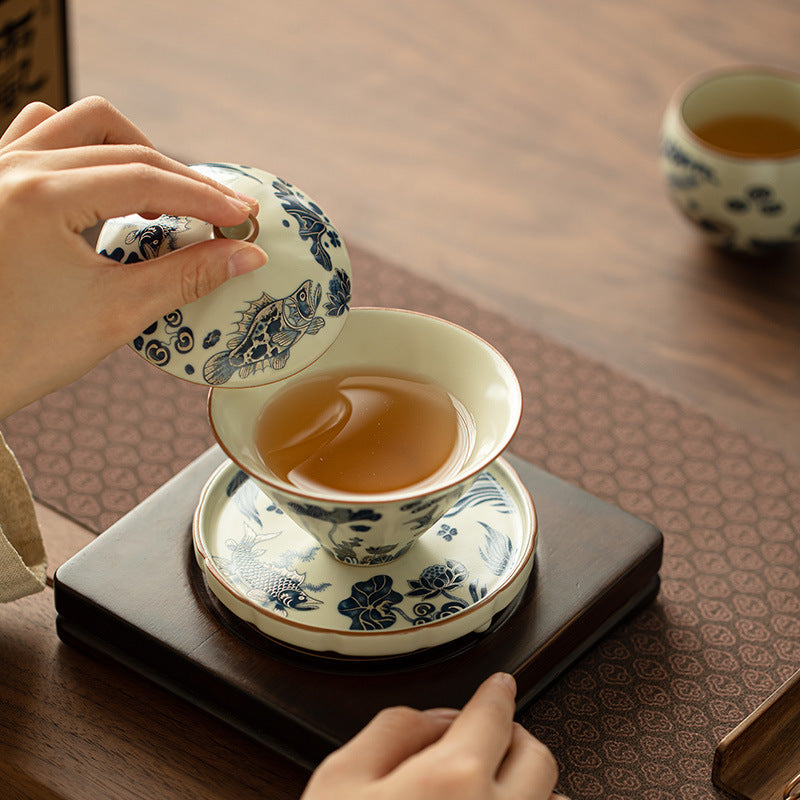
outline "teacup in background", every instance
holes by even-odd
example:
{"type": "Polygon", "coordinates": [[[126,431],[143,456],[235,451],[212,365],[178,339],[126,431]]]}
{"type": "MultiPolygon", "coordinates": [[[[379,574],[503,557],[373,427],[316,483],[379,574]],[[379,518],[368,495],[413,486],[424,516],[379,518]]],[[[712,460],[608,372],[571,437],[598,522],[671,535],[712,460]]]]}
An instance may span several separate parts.
{"type": "Polygon", "coordinates": [[[762,253],[800,240],[800,152],[760,157],[746,156],[716,147],[700,138],[694,130],[710,121],[736,115],[757,115],[785,119],[800,128],[800,75],[768,68],[738,66],[718,70],[693,78],[676,92],[666,109],[661,130],[660,162],[672,201],[715,245],[735,251],[762,253]]]}
{"type": "Polygon", "coordinates": [[[303,529],[312,535],[331,556],[344,563],[368,566],[390,562],[407,552],[417,539],[445,514],[469,488],[477,474],[496,459],[509,443],[520,421],[522,403],[521,390],[513,370],[499,352],[477,336],[452,323],[426,315],[397,309],[353,308],[341,334],[321,358],[301,373],[280,383],[250,388],[213,388],[209,394],[209,415],[214,436],[230,458],[251,476],[272,502],[303,529]],[[270,473],[258,454],[255,443],[255,425],[266,402],[291,382],[303,380],[316,372],[361,366],[403,372],[437,383],[459,400],[471,417],[473,442],[457,471],[437,481],[381,494],[359,495],[341,492],[309,493],[270,473]]]}

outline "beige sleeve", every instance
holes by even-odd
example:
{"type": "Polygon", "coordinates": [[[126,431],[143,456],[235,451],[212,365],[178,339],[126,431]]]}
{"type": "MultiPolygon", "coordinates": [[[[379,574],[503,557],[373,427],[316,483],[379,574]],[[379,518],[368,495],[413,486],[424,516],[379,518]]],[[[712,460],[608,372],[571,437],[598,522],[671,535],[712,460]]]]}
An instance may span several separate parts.
{"type": "Polygon", "coordinates": [[[32,497],[17,460],[0,433],[0,602],[11,601],[44,589],[46,572],[46,556],[36,516],[32,497]]]}

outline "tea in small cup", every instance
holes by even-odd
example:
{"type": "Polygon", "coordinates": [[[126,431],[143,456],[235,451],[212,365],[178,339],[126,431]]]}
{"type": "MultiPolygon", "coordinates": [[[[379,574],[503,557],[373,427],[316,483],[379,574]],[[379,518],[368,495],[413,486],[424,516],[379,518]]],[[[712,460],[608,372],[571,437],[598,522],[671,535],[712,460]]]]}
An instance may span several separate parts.
{"type": "Polygon", "coordinates": [[[677,91],[668,105],[662,122],[660,161],[671,199],[680,211],[718,246],[735,251],[762,253],[800,240],[800,75],[763,67],[732,67],[711,72],[691,80],[677,91]]]}
{"type": "Polygon", "coordinates": [[[260,387],[211,389],[208,409],[214,434],[223,449],[288,517],[313,536],[330,555],[344,563],[369,566],[389,562],[401,556],[458,501],[478,474],[501,454],[516,430],[521,414],[521,389],[512,368],[496,350],[474,334],[450,322],[417,313],[395,309],[353,308],[339,338],[315,363],[287,380],[260,387]]]}

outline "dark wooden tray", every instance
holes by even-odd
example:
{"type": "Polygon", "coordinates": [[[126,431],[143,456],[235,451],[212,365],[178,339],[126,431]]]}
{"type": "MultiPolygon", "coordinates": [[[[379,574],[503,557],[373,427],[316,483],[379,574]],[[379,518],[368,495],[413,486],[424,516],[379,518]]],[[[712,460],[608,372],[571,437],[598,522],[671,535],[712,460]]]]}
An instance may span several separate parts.
{"type": "Polygon", "coordinates": [[[515,457],[507,456],[532,494],[540,523],[535,565],[527,588],[513,607],[498,615],[487,633],[472,635],[435,649],[394,659],[351,659],[297,652],[265,637],[228,612],[207,589],[193,558],[190,533],[192,517],[202,486],[225,457],[215,446],[59,569],[55,576],[56,628],[63,641],[127,666],[309,768],[355,733],[381,708],[399,703],[417,707],[462,706],[482,679],[498,669],[514,673],[519,685],[519,706],[524,706],[625,615],[656,595],[663,540],[658,529],[515,457]]]}

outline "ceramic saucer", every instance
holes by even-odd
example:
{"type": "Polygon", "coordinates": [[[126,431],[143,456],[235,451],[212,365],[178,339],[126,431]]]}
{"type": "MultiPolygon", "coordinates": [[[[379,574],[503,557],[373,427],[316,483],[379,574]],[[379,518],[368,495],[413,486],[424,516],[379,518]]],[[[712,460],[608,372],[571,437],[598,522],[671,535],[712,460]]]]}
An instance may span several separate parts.
{"type": "Polygon", "coordinates": [[[95,245],[99,253],[127,265],[163,255],[177,249],[220,236],[257,242],[267,253],[270,260],[261,268],[228,281],[215,291],[156,320],[130,343],[136,352],[152,364],[170,374],[201,385],[236,387],[264,385],[288,377],[310,365],[335,341],[346,320],[351,298],[351,266],[345,245],[325,212],[310,198],[290,183],[262,170],[233,164],[198,164],[192,168],[259,201],[259,214],[236,228],[218,229],[207,222],[189,217],[163,216],[151,221],[135,214],[106,221],[95,245]]]}
{"type": "Polygon", "coordinates": [[[529,493],[508,463],[500,457],[479,475],[470,489],[436,526],[427,531],[407,554],[392,563],[367,567],[342,564],[324,552],[315,540],[283,514],[239,467],[228,460],[211,476],[203,491],[192,523],[195,556],[211,591],[232,612],[268,636],[295,647],[350,656],[381,657],[404,654],[450,642],[463,635],[487,629],[495,615],[508,606],[523,589],[531,572],[537,532],[536,514],[529,493]]]}

